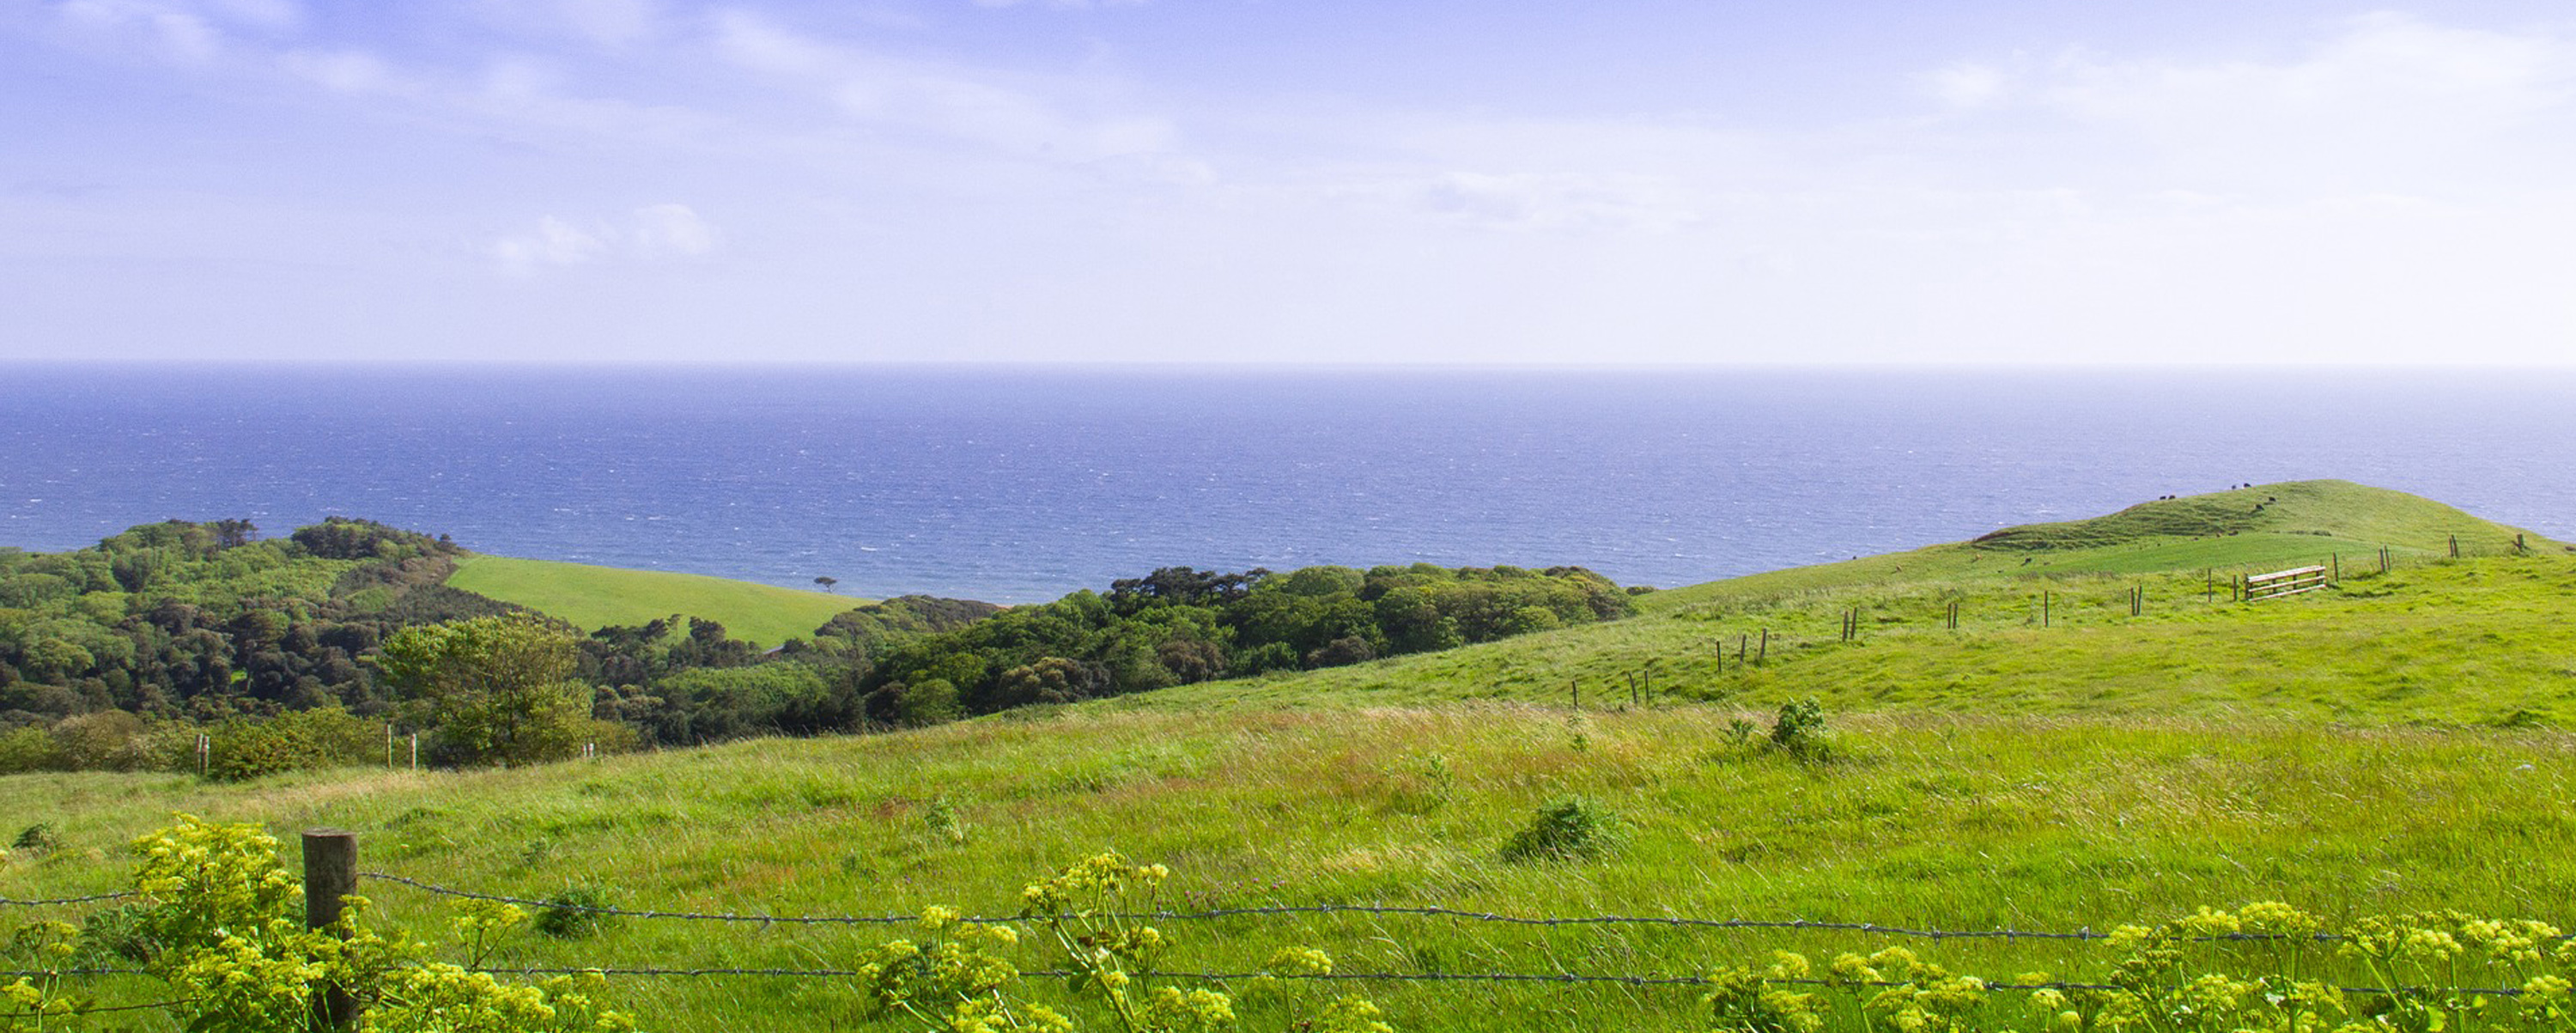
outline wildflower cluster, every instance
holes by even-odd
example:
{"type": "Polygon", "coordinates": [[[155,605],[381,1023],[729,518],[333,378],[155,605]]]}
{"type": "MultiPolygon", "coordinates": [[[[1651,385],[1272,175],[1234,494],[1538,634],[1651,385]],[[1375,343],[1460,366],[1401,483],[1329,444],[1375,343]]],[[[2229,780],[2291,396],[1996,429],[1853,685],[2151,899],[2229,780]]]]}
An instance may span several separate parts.
{"type": "MultiPolygon", "coordinates": [[[[1176,986],[1157,978],[1157,963],[1171,944],[1166,934],[1136,916],[1153,911],[1169,871],[1161,865],[1133,865],[1113,852],[1086,859],[1023,888],[1021,921],[1033,925],[1056,950],[1075,1001],[1094,1003],[1110,1028],[1126,1033],[1198,1033],[1233,1028],[1237,1021],[1235,996],[1212,988],[1176,986]]],[[[1071,1033],[1075,1019],[1015,993],[1021,970],[1004,955],[1022,940],[1017,926],[963,921],[952,907],[926,909],[919,938],[889,941],[863,952],[856,970],[860,984],[881,1011],[906,1015],[930,1033],[1000,1033],[1017,1030],[1071,1033]]],[[[1394,1033],[1372,1002],[1346,995],[1291,1026],[1326,1033],[1394,1033]]],[[[1332,958],[1312,948],[1292,947],[1274,952],[1258,990],[1275,992],[1279,980],[1330,974],[1332,958]]]]}
{"type": "Polygon", "coordinates": [[[2104,942],[2112,953],[2105,982],[2067,987],[2036,971],[1998,983],[1948,972],[1902,948],[1838,956],[1819,970],[1801,955],[1781,952],[1763,974],[1740,966],[1714,972],[1704,998],[1710,1030],[1731,1033],[1819,1033],[1828,1027],[1886,1033],[1960,1033],[2033,1029],[2045,1033],[2469,1033],[2479,1029],[2576,1033],[2576,942],[2546,922],[2482,920],[2451,911],[2365,918],[2329,937],[2319,917],[2277,902],[2257,902],[2231,912],[2204,907],[2158,926],[2119,926],[2104,942]],[[2340,958],[2360,966],[2376,992],[2349,995],[2316,972],[2340,958]],[[2026,994],[2027,1010],[1987,1005],[1997,987],[2026,994]]]}
{"type": "MultiPolygon", "coordinates": [[[[245,1033],[307,1028],[318,993],[333,987],[364,1008],[361,1028],[372,1033],[625,1033],[635,1026],[626,1016],[598,1008],[569,978],[533,986],[508,983],[476,970],[496,936],[526,919],[517,908],[477,901],[459,910],[455,936],[475,954],[467,966],[431,961],[427,944],[387,937],[365,926],[366,899],[346,896],[340,919],[327,928],[307,928],[302,920],[303,884],[278,863],[277,841],[250,825],[224,825],[182,815],[173,825],[135,840],[133,888],[139,901],[107,915],[89,947],[129,959],[168,988],[170,1018],[193,1033],[245,1033]]],[[[23,978],[0,989],[9,1006],[0,1028],[54,1029],[95,1006],[23,978]]],[[[40,940],[41,953],[64,959],[78,952],[71,927],[53,923],[20,931],[17,943],[40,940]]]]}
{"type": "Polygon", "coordinates": [[[64,922],[46,921],[19,928],[9,938],[5,955],[11,968],[40,973],[35,976],[21,976],[0,985],[0,1030],[31,1029],[40,1030],[59,1025],[86,1008],[90,1002],[60,993],[61,969],[77,952],[74,940],[78,930],[64,922]]]}
{"type": "Polygon", "coordinates": [[[1010,926],[963,922],[954,907],[927,908],[921,919],[921,938],[889,941],[863,953],[856,968],[858,981],[871,1000],[881,1008],[904,1012],[933,1030],[986,1032],[1016,1029],[1071,1030],[1066,1018],[1038,1004],[1013,1005],[1000,991],[1018,979],[1020,970],[998,952],[1018,943],[1018,931],[1010,926]]]}

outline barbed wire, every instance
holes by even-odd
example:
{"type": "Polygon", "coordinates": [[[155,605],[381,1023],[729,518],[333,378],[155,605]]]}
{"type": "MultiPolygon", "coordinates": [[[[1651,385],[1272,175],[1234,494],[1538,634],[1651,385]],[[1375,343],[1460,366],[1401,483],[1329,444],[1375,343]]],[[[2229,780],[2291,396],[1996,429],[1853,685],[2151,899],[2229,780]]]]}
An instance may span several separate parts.
{"type": "MultiPolygon", "coordinates": [[[[2089,930],[2066,931],[1921,929],[1862,922],[1761,919],[1722,919],[1620,915],[1553,917],[1518,916],[1434,906],[1328,905],[1291,905],[1120,913],[1109,917],[1142,920],[1205,920],[1255,916],[1360,914],[1449,918],[1466,921],[1545,927],[1564,926],[1644,925],[1693,928],[1854,932],[1916,939],[2022,939],[2095,941],[2109,938],[2114,934],[2089,930]]],[[[565,912],[642,918],[772,924],[894,925],[919,921],[918,915],[852,916],[784,916],[621,908],[466,891],[387,873],[361,872],[362,877],[405,885],[433,894],[551,909],[565,912]]],[[[2192,939],[2203,942],[2309,939],[2331,943],[2343,938],[2326,932],[2303,937],[2292,934],[2240,932],[2197,936],[2192,939]]],[[[1031,916],[968,917],[958,920],[986,923],[1017,921],[1031,916]]]]}
{"type": "MultiPolygon", "coordinates": [[[[1626,985],[1708,985],[1708,977],[1659,974],[1507,973],[1284,973],[1156,972],[1159,977],[1222,983],[1266,979],[1336,982],[1421,982],[1606,983],[1626,985]]],[[[764,977],[813,978],[847,977],[862,974],[852,969],[718,968],[689,969],[589,967],[585,968],[487,968],[480,971],[509,975],[578,975],[668,977],[756,976],[764,977]]],[[[2509,987],[2353,987],[2334,987],[2338,993],[2383,996],[2418,993],[2436,993],[2510,997],[2524,996],[2525,989],[2509,987]]],[[[2114,984],[2049,981],[2029,983],[1981,983],[1985,991],[2116,991],[2128,989],[2114,984]]],[[[1921,985],[1913,982],[1886,980],[1864,981],[1761,977],[1765,985],[1895,987],[1921,985]]],[[[1083,974],[1069,970],[1020,971],[1021,977],[1066,978],[1083,974]]]]}
{"type": "Polygon", "coordinates": [[[77,1017],[96,1014],[170,1008],[185,1004],[193,1003],[196,999],[181,999],[169,1001],[108,1006],[76,1006],[60,1012],[0,1012],[0,1020],[39,1019],[51,1017],[77,1017]]]}
{"type": "Polygon", "coordinates": [[[131,891],[121,891],[84,896],[47,899],[17,899],[0,897],[0,906],[53,906],[86,903],[131,898],[139,895],[131,891]]]}

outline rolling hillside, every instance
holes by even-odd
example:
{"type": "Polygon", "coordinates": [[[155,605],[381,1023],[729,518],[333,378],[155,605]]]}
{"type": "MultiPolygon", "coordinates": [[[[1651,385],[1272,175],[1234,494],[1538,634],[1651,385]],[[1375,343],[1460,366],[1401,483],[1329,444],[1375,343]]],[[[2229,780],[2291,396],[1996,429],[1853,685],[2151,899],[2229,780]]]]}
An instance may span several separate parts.
{"type": "MultiPolygon", "coordinates": [[[[45,823],[49,846],[0,859],[11,896],[70,896],[113,887],[120,844],[180,810],[286,830],[325,823],[357,831],[366,869],[536,900],[575,888],[622,907],[737,916],[892,916],[952,903],[972,914],[1012,914],[1023,883],[1104,848],[1174,870],[1162,907],[1214,916],[1164,919],[1172,972],[1251,972],[1279,946],[1317,946],[1362,981],[1316,989],[1372,996],[1397,1030],[1702,1029],[1701,974],[1796,949],[1818,961],[1902,943],[1954,971],[2104,981],[2119,957],[2096,941],[1993,936],[1929,941],[1795,923],[1871,923],[1908,929],[2093,931],[2263,900],[2284,901],[2339,924],[2377,913],[2447,909],[2576,925],[2576,651],[2576,559],[2561,545],[2406,496],[2327,481],[2151,504],[2092,520],[2009,529],[1980,541],[1652,594],[1641,617],[1347,667],[1193,685],[878,735],[750,742],[503,771],[299,773],[228,786],[173,775],[28,774],[0,779],[0,833],[45,823]],[[1613,830],[1597,856],[1516,860],[1505,845],[1571,798],[1613,830]],[[2345,556],[2334,588],[2261,604],[2229,602],[2226,573],[2322,559],[2345,556]],[[1781,705],[1814,696],[1829,727],[1798,751],[1768,744],[1781,705]]],[[[512,940],[495,964],[690,970],[689,977],[612,976],[602,995],[664,1029],[908,1029],[842,976],[865,946],[918,934],[913,925],[630,917],[586,938],[512,940]]],[[[373,880],[361,887],[388,919],[429,928],[449,903],[416,887],[373,880]]],[[[1243,1029],[1295,1028],[1300,1013],[1275,989],[1233,980],[1243,1029]]],[[[2370,974],[2322,950],[2302,976],[2364,984],[2370,974]]],[[[1066,1007],[1062,980],[1029,979],[1029,999],[1066,1007]]],[[[1989,1029],[2018,1028],[2019,1001],[1998,993],[1989,1029]]],[[[1016,957],[1027,970],[1052,965],[1032,938],[1016,957]]]]}

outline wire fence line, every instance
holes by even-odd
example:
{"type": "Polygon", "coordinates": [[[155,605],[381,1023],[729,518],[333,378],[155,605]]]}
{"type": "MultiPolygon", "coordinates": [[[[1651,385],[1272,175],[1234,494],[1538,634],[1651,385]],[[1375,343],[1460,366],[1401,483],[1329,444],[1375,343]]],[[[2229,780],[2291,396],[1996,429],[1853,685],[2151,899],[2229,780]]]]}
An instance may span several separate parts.
{"type": "MultiPolygon", "coordinates": [[[[1454,982],[1655,985],[1708,985],[1709,977],[1649,974],[1398,972],[1317,973],[1228,972],[1157,972],[1155,976],[1210,982],[1229,982],[1261,979],[1326,982],[1454,982]]],[[[671,977],[754,976],[796,978],[831,978],[861,975],[856,970],[765,968],[493,968],[481,969],[494,974],[532,976],[594,974],[604,976],[671,977]]],[[[2387,996],[2400,994],[2439,993],[2519,998],[2528,992],[2518,987],[2401,986],[2397,987],[2338,986],[2332,989],[2345,994],[2387,996]]],[[[1986,991],[2115,991],[2130,989],[2116,984],[2060,981],[2022,983],[1981,983],[1986,991]]],[[[1894,980],[1840,981],[1806,977],[1765,977],[1760,978],[1764,984],[1821,987],[1853,986],[1892,988],[1919,984],[1894,980]]],[[[1031,970],[1018,973],[1023,977],[1068,978],[1083,974],[1069,970],[1031,970]]]]}
{"type": "Polygon", "coordinates": [[[131,898],[138,895],[130,890],[81,896],[47,899],[17,899],[0,897],[0,906],[20,906],[29,907],[69,905],[131,898]]]}
{"type": "MultiPolygon", "coordinates": [[[[1238,917],[1356,914],[1445,918],[1463,921],[1540,927],[1633,925],[1689,928],[1846,932],[1930,940],[1971,939],[2098,941],[2108,939],[2114,934],[2086,929],[2073,931],[1991,930],[1951,930],[1903,927],[1864,922],[1839,922],[1796,919],[1725,919],[1616,915],[1551,917],[1519,916],[1433,906],[1326,904],[1132,912],[1106,916],[1139,920],[1211,920],[1238,917]]],[[[360,872],[360,877],[404,885],[433,894],[594,915],[757,924],[901,925],[919,921],[919,915],[847,916],[782,916],[624,908],[510,896],[457,889],[388,873],[360,872]]],[[[2237,933],[2195,935],[2195,942],[2282,941],[2338,942],[2345,937],[2329,934],[2237,933]]],[[[1017,915],[961,918],[957,920],[984,923],[1019,921],[1032,916],[1017,915]]]]}
{"type": "MultiPolygon", "coordinates": [[[[1706,985],[1708,977],[1659,974],[1588,973],[1365,972],[1329,973],[1211,972],[1156,972],[1157,976],[1219,983],[1265,979],[1324,982],[1425,983],[1464,982],[1515,983],[1608,984],[1639,986],[1706,985]]],[[[862,975],[858,970],[817,968],[520,967],[485,966],[474,971],[521,976],[596,975],[606,977],[695,978],[716,977],[842,978],[862,975]]],[[[2511,987],[2383,987],[2343,986],[2333,988],[2344,994],[2385,996],[2409,993],[2441,993],[2501,997],[2524,997],[2526,989],[2511,987]]],[[[2056,981],[1982,984],[1987,991],[2113,991],[2128,989],[2115,984],[2056,981]]],[[[1814,978],[1762,977],[1765,984],[1822,987],[1851,986],[1890,988],[1917,984],[1893,980],[1839,981],[1814,978]]],[[[77,969],[44,971],[0,971],[0,978],[121,975],[151,975],[137,969],[77,969]]],[[[1020,977],[1069,978],[1084,974],[1070,970],[1021,970],[1020,977]]],[[[99,1008],[90,1011],[126,1010],[167,1005],[136,1005],[113,1009],[99,1008]]]]}
{"type": "MultiPolygon", "coordinates": [[[[1669,916],[1607,915],[1585,916],[1522,916],[1435,906],[1319,904],[1125,912],[1105,916],[1132,920],[1191,921],[1251,917],[1359,915],[1439,918],[1470,922],[1536,927],[1641,926],[1700,929],[1841,932],[1926,940],[2031,940],[2102,941],[2116,935],[2087,928],[2071,931],[2001,929],[1958,930],[1801,919],[1718,919],[1669,916]]],[[[406,886],[432,895],[509,904],[569,913],[648,919],[769,925],[828,925],[889,926],[918,923],[918,914],[868,915],[779,915],[627,908],[497,894],[454,888],[393,873],[357,872],[360,878],[406,886]]],[[[2193,935],[2192,942],[2341,942],[2349,937],[2325,932],[2306,934],[2237,932],[2193,935]]],[[[0,898],[0,904],[26,906],[67,905],[136,898],[132,891],[60,898],[27,900],[0,898]]],[[[990,924],[1026,920],[1033,915],[964,917],[956,920],[990,924]]],[[[2561,934],[2561,940],[2576,940],[2576,934],[2561,934]]]]}

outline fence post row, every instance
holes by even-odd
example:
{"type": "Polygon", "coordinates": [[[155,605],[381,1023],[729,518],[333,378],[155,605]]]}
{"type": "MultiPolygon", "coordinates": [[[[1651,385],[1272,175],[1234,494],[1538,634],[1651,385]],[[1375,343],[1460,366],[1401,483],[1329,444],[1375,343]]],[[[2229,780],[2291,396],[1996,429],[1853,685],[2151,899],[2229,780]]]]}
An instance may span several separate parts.
{"type": "MultiPolygon", "coordinates": [[[[314,828],[302,833],[307,928],[322,929],[338,923],[344,910],[343,898],[357,891],[357,841],[353,832],[332,828],[314,828]]],[[[312,1005],[315,1028],[325,1030],[347,1030],[355,1028],[360,1010],[357,1000],[346,987],[334,984],[317,993],[312,1005]]]]}

